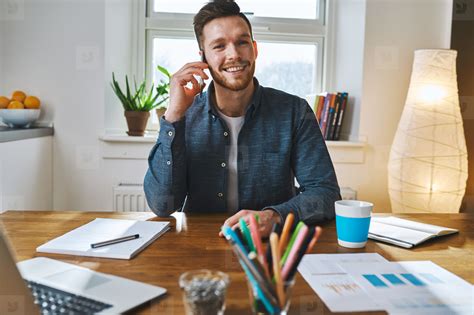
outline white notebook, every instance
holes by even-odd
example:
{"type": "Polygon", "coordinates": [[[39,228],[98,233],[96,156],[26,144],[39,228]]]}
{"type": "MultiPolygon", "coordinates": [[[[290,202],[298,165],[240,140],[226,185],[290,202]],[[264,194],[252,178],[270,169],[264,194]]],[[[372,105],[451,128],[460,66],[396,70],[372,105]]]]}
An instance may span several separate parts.
{"type": "Polygon", "coordinates": [[[369,230],[369,238],[407,248],[411,248],[429,239],[458,232],[458,230],[434,225],[426,224],[390,216],[388,217],[372,217],[369,230]]]}
{"type": "Polygon", "coordinates": [[[113,219],[98,218],[94,220],[52,240],[40,246],[36,250],[37,252],[97,257],[124,259],[130,259],[163,234],[169,229],[169,222],[161,222],[113,219]],[[139,238],[132,240],[97,248],[91,248],[91,244],[109,240],[134,234],[139,234],[139,238]]]}

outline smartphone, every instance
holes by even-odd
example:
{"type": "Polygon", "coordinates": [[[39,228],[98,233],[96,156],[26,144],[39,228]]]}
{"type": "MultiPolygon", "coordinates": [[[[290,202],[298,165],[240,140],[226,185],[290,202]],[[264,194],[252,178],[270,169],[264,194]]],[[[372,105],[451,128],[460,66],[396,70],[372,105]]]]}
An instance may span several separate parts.
{"type": "MultiPolygon", "coordinates": [[[[200,96],[202,96],[202,93],[205,85],[204,84],[204,80],[201,76],[199,81],[200,87],[200,96]]],[[[207,61],[203,50],[201,50],[201,62],[207,63],[207,61]]]]}

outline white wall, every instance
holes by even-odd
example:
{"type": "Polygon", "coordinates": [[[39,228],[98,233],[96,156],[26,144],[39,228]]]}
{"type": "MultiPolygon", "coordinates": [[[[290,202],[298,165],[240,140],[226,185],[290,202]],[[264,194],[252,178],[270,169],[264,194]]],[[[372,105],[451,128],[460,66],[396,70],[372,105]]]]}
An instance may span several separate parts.
{"type": "Polygon", "coordinates": [[[4,55],[3,49],[4,45],[4,35],[5,23],[4,18],[0,12],[0,95],[2,95],[6,96],[7,92],[4,89],[3,84],[4,80],[4,76],[3,65],[4,59],[3,55],[4,55]]]}
{"type": "MultiPolygon", "coordinates": [[[[105,111],[106,115],[104,123],[106,129],[117,129],[126,130],[127,126],[124,117],[123,108],[110,86],[113,71],[117,80],[123,88],[125,80],[125,75],[128,74],[130,79],[130,74],[132,70],[132,1],[128,0],[105,0],[105,69],[104,73],[105,97],[105,111]]],[[[139,77],[136,82],[140,82],[139,77]]]]}
{"type": "MultiPolygon", "coordinates": [[[[452,0],[374,0],[360,1],[352,0],[358,3],[366,2],[366,10],[363,60],[352,59],[353,64],[363,64],[362,88],[360,103],[360,112],[359,137],[367,138],[366,159],[364,164],[347,164],[335,165],[339,180],[342,185],[354,187],[358,190],[358,198],[374,202],[377,211],[390,211],[390,205],[387,184],[387,166],[390,147],[402,112],[410,78],[414,50],[424,48],[450,48],[452,0]]],[[[358,74],[348,79],[358,82],[360,78],[358,74]]]]}
{"type": "Polygon", "coordinates": [[[77,0],[64,1],[60,0],[24,0],[24,20],[7,22],[4,32],[5,41],[4,56],[5,90],[21,89],[42,99],[42,119],[54,122],[55,131],[53,161],[54,209],[62,209],[91,210],[101,208],[105,187],[101,184],[104,178],[99,152],[98,136],[103,128],[104,116],[104,24],[105,8],[104,1],[92,0],[81,1],[77,0]]]}
{"type": "Polygon", "coordinates": [[[345,114],[344,123],[341,132],[341,139],[359,140],[360,109],[361,105],[363,70],[363,64],[365,27],[366,5],[365,1],[357,0],[338,0],[332,2],[334,9],[334,14],[331,27],[333,32],[334,46],[332,50],[334,54],[331,75],[332,80],[328,84],[327,91],[347,91],[349,94],[349,100],[350,106],[345,114]]]}

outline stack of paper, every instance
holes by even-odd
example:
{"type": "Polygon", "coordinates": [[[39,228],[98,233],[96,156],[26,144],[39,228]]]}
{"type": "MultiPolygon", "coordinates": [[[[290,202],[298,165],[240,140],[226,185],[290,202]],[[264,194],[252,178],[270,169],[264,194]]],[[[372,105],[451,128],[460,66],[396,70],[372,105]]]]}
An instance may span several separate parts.
{"type": "Polygon", "coordinates": [[[38,247],[37,252],[61,254],[122,259],[130,259],[159,237],[169,229],[169,222],[159,222],[128,220],[108,219],[98,218],[67,233],[48,242],[38,247]],[[91,248],[91,244],[135,234],[139,234],[139,238],[132,240],[97,248],[91,248]]]}

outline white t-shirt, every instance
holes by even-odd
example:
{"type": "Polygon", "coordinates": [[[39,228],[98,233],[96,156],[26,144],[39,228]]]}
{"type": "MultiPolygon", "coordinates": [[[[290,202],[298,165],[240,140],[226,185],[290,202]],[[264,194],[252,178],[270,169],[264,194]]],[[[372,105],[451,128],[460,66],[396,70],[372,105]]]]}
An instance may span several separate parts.
{"type": "Polygon", "coordinates": [[[219,111],[220,116],[226,123],[229,129],[230,137],[230,141],[229,158],[227,162],[228,168],[228,177],[227,202],[228,211],[233,213],[241,209],[238,209],[239,204],[238,183],[237,157],[238,155],[238,136],[243,125],[244,124],[245,116],[235,117],[230,117],[225,115],[219,111]]]}

